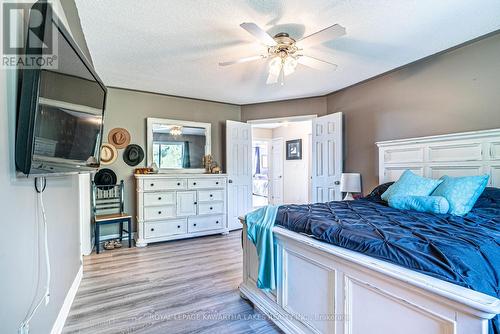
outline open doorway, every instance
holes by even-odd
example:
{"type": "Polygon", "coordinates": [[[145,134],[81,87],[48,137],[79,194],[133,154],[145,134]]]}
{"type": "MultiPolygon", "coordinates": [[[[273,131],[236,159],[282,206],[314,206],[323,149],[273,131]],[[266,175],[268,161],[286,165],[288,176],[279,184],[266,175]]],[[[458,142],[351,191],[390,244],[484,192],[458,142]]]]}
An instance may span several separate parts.
{"type": "Polygon", "coordinates": [[[270,194],[269,189],[270,179],[269,160],[270,144],[268,140],[264,139],[254,139],[252,143],[252,207],[260,207],[270,204],[269,197],[270,194]]]}
{"type": "Polygon", "coordinates": [[[270,204],[278,205],[283,204],[298,204],[309,203],[311,199],[310,183],[311,161],[311,150],[312,116],[297,118],[293,117],[274,120],[264,120],[252,122],[252,151],[253,155],[252,162],[252,204],[254,208],[270,204]]]}
{"type": "MultiPolygon", "coordinates": [[[[309,203],[326,202],[341,199],[340,184],[340,179],[343,168],[343,126],[342,113],[338,112],[319,117],[315,115],[261,120],[251,120],[246,123],[226,120],[226,148],[226,161],[228,180],[228,217],[230,230],[241,227],[238,217],[244,216],[256,206],[267,203],[278,204],[309,203]],[[258,203],[252,203],[253,195],[252,154],[253,136],[257,140],[265,139],[268,143],[267,160],[267,198],[261,195],[258,203]],[[283,145],[283,153],[275,154],[275,160],[283,163],[283,173],[276,172],[276,163],[273,164],[272,153],[277,151],[272,149],[278,143],[283,145]],[[296,159],[287,159],[287,144],[293,144],[290,152],[296,159]],[[296,156],[300,152],[300,160],[296,156]],[[300,136],[295,130],[301,131],[300,136]],[[301,139],[299,145],[296,139],[301,139]]],[[[259,153],[260,165],[265,164],[265,159],[259,153]]],[[[258,173],[255,165],[255,174],[261,174],[263,169],[258,173]]]]}

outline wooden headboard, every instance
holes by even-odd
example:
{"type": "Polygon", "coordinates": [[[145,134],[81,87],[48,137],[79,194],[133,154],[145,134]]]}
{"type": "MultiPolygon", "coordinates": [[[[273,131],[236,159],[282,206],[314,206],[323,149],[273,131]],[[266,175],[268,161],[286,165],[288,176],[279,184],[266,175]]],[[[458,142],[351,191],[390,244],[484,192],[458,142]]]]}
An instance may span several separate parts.
{"type": "Polygon", "coordinates": [[[379,183],[383,183],[397,180],[405,169],[409,169],[419,175],[427,177],[438,178],[444,175],[455,176],[467,176],[485,174],[490,174],[490,186],[500,187],[500,129],[459,133],[379,142],[375,143],[379,149],[379,183]]]}

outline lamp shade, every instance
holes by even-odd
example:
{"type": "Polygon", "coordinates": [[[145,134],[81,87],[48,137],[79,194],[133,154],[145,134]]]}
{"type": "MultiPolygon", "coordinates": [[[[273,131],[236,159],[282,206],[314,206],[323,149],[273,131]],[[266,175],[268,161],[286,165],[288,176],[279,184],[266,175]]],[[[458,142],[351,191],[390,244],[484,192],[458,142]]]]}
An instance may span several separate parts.
{"type": "Polygon", "coordinates": [[[352,192],[356,193],[361,192],[361,177],[359,173],[342,173],[341,177],[340,186],[340,191],[343,192],[352,192]]]}

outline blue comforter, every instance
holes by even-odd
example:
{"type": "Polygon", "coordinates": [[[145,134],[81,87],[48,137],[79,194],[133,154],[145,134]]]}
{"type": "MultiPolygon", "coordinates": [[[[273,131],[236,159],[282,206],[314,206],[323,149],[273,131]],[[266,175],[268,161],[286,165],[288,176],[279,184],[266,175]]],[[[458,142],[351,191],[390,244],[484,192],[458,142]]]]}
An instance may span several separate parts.
{"type": "MultiPolygon", "coordinates": [[[[368,196],[360,200],[322,203],[303,205],[286,205],[279,208],[275,224],[293,231],[310,235],[320,240],[383,260],[462,286],[499,298],[500,270],[500,188],[487,188],[470,213],[463,217],[398,210],[388,206],[380,197],[390,184],[385,184],[378,187],[368,196]]],[[[490,323],[490,333],[500,334],[500,320],[498,315],[490,323]]]]}

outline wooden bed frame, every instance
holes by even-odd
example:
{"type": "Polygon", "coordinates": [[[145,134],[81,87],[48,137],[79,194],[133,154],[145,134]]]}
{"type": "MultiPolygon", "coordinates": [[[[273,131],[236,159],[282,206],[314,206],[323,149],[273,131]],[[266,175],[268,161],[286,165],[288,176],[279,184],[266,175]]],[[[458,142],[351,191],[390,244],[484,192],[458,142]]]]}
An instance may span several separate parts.
{"type": "MultiPolygon", "coordinates": [[[[360,253],[341,248],[279,227],[273,229],[277,247],[277,290],[270,293],[256,288],[258,260],[255,247],[247,238],[245,221],[242,217],[243,229],[243,281],[240,287],[241,295],[250,301],[286,333],[385,334],[488,334],[488,320],[500,312],[500,300],[496,298],[407,269],[403,267],[369,257],[360,253]]],[[[500,129],[383,142],[378,143],[380,160],[379,167],[380,183],[396,180],[405,169],[409,169],[421,175],[436,177],[443,175],[472,175],[487,173],[491,176],[491,186],[500,187],[500,129]]]]}

